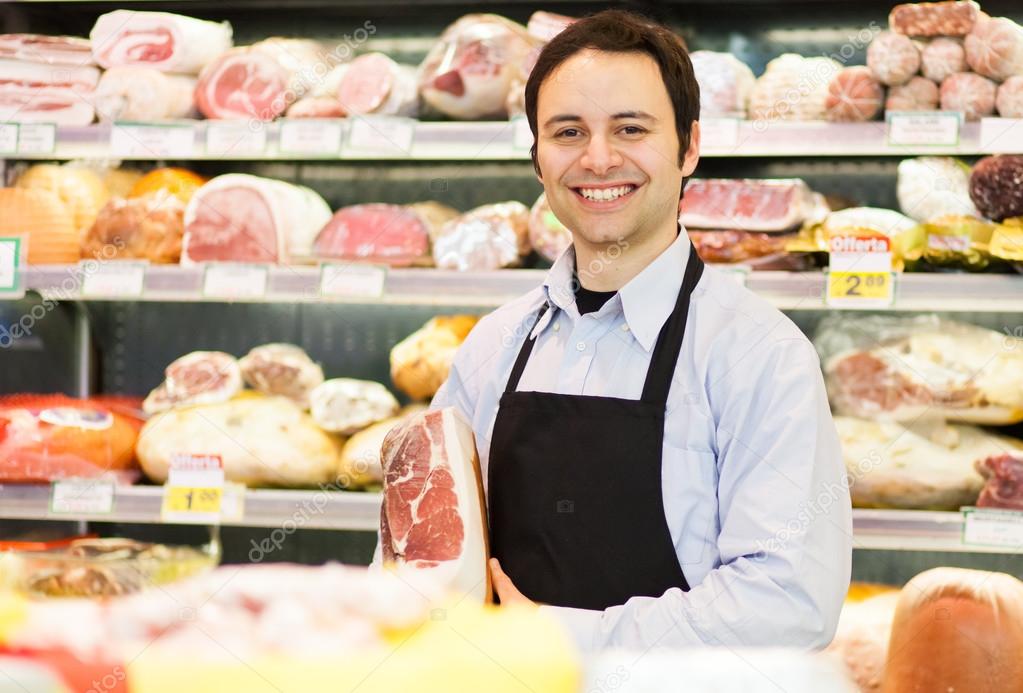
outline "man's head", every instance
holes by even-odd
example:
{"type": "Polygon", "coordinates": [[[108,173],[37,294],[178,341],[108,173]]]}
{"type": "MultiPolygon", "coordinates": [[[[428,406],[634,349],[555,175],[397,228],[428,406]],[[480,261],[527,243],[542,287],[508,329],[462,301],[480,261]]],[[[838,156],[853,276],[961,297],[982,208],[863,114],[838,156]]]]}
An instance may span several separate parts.
{"type": "Polygon", "coordinates": [[[553,39],[542,51],[527,83],[525,97],[526,115],[535,139],[530,155],[555,215],[581,240],[594,244],[610,243],[626,238],[641,239],[667,227],[673,229],[681,192],[698,159],[699,90],[685,46],[669,29],[632,14],[611,9],[576,22],[553,39]]]}

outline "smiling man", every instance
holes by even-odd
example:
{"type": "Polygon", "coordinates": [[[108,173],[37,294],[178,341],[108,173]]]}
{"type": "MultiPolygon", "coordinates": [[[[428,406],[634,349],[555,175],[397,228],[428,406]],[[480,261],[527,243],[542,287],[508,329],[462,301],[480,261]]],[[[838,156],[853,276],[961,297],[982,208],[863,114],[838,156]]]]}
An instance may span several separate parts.
{"type": "Polygon", "coordinates": [[[533,162],[554,214],[571,230],[574,243],[555,263],[542,286],[484,318],[466,340],[433,406],[456,406],[473,422],[487,489],[494,586],[502,603],[537,602],[564,622],[583,648],[698,645],[823,647],[833,635],[850,574],[851,511],[839,446],[814,348],[789,319],[732,280],[704,266],[676,221],[681,194],[699,159],[699,90],[684,45],[668,30],[629,13],[606,11],[571,25],[544,48],[526,86],[526,110],[535,139],[533,162]]]}

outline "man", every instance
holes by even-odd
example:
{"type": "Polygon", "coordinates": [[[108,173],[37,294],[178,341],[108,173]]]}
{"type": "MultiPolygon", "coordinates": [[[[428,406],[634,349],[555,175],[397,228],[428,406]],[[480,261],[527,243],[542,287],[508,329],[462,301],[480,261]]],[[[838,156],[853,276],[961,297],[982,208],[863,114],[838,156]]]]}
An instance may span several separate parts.
{"type": "Polygon", "coordinates": [[[535,138],[533,162],[554,214],[572,231],[574,244],[551,268],[544,285],[482,319],[463,345],[433,407],[456,406],[474,424],[488,497],[494,586],[502,604],[534,601],[563,621],[583,648],[718,645],[824,647],[834,632],[850,574],[851,511],[837,435],[829,411],[817,354],[794,324],[763,300],[703,264],[676,222],[681,191],[698,163],[699,92],[685,48],[670,31],[626,12],[606,11],[571,25],[543,50],[526,86],[526,114],[535,138]]]}

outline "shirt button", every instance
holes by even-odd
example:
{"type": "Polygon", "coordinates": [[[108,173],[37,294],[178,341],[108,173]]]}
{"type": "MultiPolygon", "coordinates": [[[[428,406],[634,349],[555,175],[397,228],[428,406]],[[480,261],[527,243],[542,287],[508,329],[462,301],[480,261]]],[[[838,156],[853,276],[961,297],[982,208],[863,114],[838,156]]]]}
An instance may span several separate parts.
{"type": "Polygon", "coordinates": [[[559,323],[555,323],[553,326],[553,330],[556,332],[560,330],[560,325],[559,323]]]}
{"type": "Polygon", "coordinates": [[[579,341],[576,345],[576,349],[581,352],[586,350],[586,343],[579,341]]]}
{"type": "Polygon", "coordinates": [[[630,329],[628,325],[627,324],[623,324],[621,327],[621,330],[625,332],[628,332],[630,329]]]}

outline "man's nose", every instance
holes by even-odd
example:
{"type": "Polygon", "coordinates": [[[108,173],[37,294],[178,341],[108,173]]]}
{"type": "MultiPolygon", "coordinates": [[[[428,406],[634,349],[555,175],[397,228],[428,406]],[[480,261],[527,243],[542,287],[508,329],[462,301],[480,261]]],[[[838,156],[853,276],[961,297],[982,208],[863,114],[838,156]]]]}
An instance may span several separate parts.
{"type": "Polygon", "coordinates": [[[583,157],[580,162],[583,167],[598,176],[602,176],[612,169],[622,165],[622,158],[612,142],[606,136],[598,135],[591,138],[583,157]]]}

